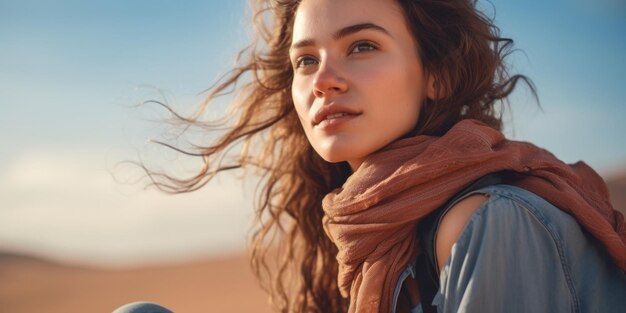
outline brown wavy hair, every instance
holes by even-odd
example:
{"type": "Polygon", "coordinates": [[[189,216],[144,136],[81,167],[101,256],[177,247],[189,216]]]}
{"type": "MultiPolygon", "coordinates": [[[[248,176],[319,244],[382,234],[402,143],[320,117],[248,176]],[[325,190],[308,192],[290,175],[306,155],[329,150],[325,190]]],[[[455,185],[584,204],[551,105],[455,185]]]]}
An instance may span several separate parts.
{"type": "MultiPolygon", "coordinates": [[[[252,0],[256,35],[251,44],[239,53],[236,67],[214,86],[196,112],[187,117],[172,112],[177,124],[199,127],[207,131],[220,130],[220,137],[209,145],[195,145],[192,151],[159,142],[178,151],[201,158],[203,167],[193,177],[179,178],[145,168],[155,186],[167,192],[178,193],[194,191],[202,187],[219,172],[241,168],[254,169],[262,179],[257,194],[256,215],[257,226],[251,237],[251,264],[255,273],[269,294],[272,305],[278,312],[347,312],[348,300],[341,297],[337,284],[336,246],[325,236],[322,226],[322,198],[330,191],[342,185],[350,174],[350,169],[346,162],[333,164],[325,161],[313,150],[306,137],[295,112],[291,95],[293,72],[289,57],[294,18],[301,0],[252,0]],[[223,119],[206,121],[201,116],[218,96],[233,92],[235,97],[223,119]]],[[[411,134],[441,135],[462,119],[477,119],[498,130],[502,129],[502,112],[508,96],[520,80],[526,83],[537,99],[534,83],[522,75],[509,75],[505,58],[513,51],[511,39],[499,37],[500,32],[491,19],[477,9],[476,0],[396,0],[403,9],[406,21],[416,39],[422,63],[427,71],[435,76],[435,94],[442,95],[436,100],[428,100],[423,104],[417,125],[411,134]]]]}

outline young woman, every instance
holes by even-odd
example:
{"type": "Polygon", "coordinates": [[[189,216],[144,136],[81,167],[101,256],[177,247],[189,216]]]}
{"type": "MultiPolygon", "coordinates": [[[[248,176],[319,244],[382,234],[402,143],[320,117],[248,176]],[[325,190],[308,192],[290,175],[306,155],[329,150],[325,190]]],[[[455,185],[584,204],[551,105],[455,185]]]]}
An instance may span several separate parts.
{"type": "MultiPolygon", "coordinates": [[[[180,193],[197,189],[218,172],[241,167],[258,168],[264,180],[258,208],[259,228],[252,239],[252,264],[259,278],[267,284],[274,307],[281,312],[622,312],[626,306],[626,227],[623,216],[612,208],[605,183],[594,171],[582,162],[569,166],[533,144],[506,140],[502,134],[501,106],[520,80],[535,88],[525,76],[508,74],[504,60],[510,51],[512,40],[500,37],[497,27],[468,0],[277,0],[256,2],[261,36],[249,49],[247,56],[224,83],[213,89],[206,103],[247,76],[247,84],[238,90],[227,132],[214,144],[192,152],[204,158],[207,166],[192,179],[178,180],[151,172],[157,186],[180,193]],[[232,164],[225,161],[231,148],[240,150],[232,164]],[[267,12],[273,17],[273,24],[265,25],[267,12]]],[[[198,119],[206,105],[193,118],[180,120],[193,125],[216,127],[198,119]]],[[[138,313],[146,305],[133,306],[138,313]]]]}

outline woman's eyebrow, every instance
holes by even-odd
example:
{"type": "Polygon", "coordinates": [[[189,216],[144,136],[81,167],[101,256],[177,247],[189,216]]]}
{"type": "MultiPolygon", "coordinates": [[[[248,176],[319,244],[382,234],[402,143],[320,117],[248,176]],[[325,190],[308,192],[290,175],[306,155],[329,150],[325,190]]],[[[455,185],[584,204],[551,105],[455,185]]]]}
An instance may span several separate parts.
{"type": "MultiPolygon", "coordinates": [[[[332,36],[334,40],[338,40],[349,35],[365,30],[375,30],[383,33],[389,36],[392,36],[386,29],[380,26],[373,23],[361,23],[359,24],[351,25],[340,29],[332,36]]],[[[303,39],[291,45],[290,50],[311,46],[315,45],[315,41],[311,39],[303,39]]]]}

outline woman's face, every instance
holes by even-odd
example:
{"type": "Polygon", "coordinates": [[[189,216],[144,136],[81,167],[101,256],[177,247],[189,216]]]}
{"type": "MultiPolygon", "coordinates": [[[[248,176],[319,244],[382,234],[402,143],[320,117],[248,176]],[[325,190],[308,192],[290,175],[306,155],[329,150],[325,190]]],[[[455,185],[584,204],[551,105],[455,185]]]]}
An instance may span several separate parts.
{"type": "Polygon", "coordinates": [[[412,130],[416,125],[422,102],[431,94],[431,79],[425,74],[419,57],[416,43],[406,23],[400,6],[393,0],[303,0],[296,13],[290,57],[294,72],[292,95],[296,110],[309,141],[318,154],[328,162],[348,161],[353,170],[359,167],[364,158],[412,130]]]}

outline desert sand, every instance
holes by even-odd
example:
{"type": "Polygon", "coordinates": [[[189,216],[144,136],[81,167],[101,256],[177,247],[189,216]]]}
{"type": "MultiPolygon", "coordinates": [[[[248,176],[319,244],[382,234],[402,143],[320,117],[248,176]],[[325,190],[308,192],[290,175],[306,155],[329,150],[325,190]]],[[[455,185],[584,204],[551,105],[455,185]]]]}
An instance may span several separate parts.
{"type": "Polygon", "coordinates": [[[27,313],[44,312],[48,313],[109,312],[126,303],[141,300],[157,302],[177,312],[188,313],[227,312],[270,312],[267,297],[257,284],[244,256],[233,256],[181,264],[118,270],[93,269],[68,266],[25,256],[6,254],[0,254],[0,313],[27,313]]]}

